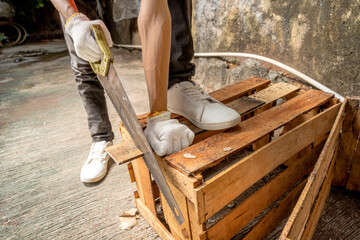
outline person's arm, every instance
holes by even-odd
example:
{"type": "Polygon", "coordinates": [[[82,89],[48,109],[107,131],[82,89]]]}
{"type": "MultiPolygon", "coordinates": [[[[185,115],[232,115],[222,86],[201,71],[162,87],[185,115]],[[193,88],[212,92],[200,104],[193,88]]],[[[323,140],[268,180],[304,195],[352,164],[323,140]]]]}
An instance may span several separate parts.
{"type": "Polygon", "coordinates": [[[51,0],[51,1],[55,7],[59,12],[65,21],[65,22],[73,15],[79,12],[75,3],[74,0],[51,0]]]}
{"type": "Polygon", "coordinates": [[[73,41],[75,50],[77,55],[81,58],[87,61],[92,62],[98,62],[101,58],[101,53],[100,49],[95,40],[91,35],[91,31],[90,27],[94,24],[100,24],[104,32],[108,45],[111,47],[113,44],[110,33],[103,22],[104,21],[98,20],[91,21],[85,15],[79,12],[75,3],[74,0],[51,0],[51,1],[62,17],[65,21],[65,30],[71,37],[73,41]]]}
{"type": "Polygon", "coordinates": [[[148,125],[145,131],[145,135],[153,148],[158,155],[162,156],[167,154],[171,154],[189,146],[192,142],[194,138],[194,134],[186,125],[180,124],[178,120],[174,119],[170,119],[170,112],[167,111],[167,95],[169,71],[171,36],[171,17],[168,7],[167,0],[142,0],[138,20],[138,26],[141,39],[143,61],[148,90],[150,109],[150,114],[148,118],[148,125]]]}
{"type": "Polygon", "coordinates": [[[150,107],[150,112],[152,113],[167,110],[167,94],[169,70],[170,49],[171,39],[171,18],[168,6],[167,0],[142,0],[138,20],[138,24],[142,47],[142,53],[146,79],[148,88],[150,107]]]}

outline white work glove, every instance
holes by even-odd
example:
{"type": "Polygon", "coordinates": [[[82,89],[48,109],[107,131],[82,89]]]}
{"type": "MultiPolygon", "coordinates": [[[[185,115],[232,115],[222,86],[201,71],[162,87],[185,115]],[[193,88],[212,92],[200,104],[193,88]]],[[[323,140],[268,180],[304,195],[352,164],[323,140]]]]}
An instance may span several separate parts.
{"type": "Polygon", "coordinates": [[[150,144],[155,152],[160,156],[168,155],[179,151],[189,146],[193,142],[195,134],[185,125],[180,123],[175,119],[170,119],[170,112],[166,111],[162,113],[153,117],[148,117],[147,127],[145,130],[145,135],[150,144]]]}
{"type": "Polygon", "coordinates": [[[81,13],[74,16],[66,23],[65,28],[66,32],[70,35],[74,43],[74,47],[77,55],[81,58],[87,61],[92,62],[98,62],[101,58],[101,52],[99,47],[94,38],[91,34],[90,26],[94,24],[100,24],[104,32],[109,47],[111,47],[113,44],[110,33],[106,27],[103,21],[99,20],[90,21],[84,14],[81,13]]]}

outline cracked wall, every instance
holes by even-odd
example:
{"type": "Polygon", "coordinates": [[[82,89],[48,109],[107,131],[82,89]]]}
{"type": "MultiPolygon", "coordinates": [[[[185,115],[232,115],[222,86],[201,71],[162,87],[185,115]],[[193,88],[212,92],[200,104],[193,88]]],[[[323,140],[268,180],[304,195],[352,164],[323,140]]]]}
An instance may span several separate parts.
{"type": "Polygon", "coordinates": [[[289,65],[315,79],[343,95],[360,95],[360,71],[359,67],[360,61],[360,0],[339,1],[323,0],[298,0],[288,1],[282,0],[276,1],[270,0],[193,0],[193,33],[197,52],[214,52],[218,51],[235,52],[248,52],[262,55],[272,58],[289,65]]]}

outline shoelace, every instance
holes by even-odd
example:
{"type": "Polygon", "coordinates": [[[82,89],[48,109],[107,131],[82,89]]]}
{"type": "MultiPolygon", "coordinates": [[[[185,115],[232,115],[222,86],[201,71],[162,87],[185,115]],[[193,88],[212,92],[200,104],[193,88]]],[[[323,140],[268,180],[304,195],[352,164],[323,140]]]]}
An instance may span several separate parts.
{"type": "Polygon", "coordinates": [[[89,163],[94,160],[97,161],[102,161],[100,160],[104,159],[102,155],[104,154],[104,148],[102,144],[96,142],[92,144],[89,156],[90,156],[88,163],[89,163]]]}
{"type": "Polygon", "coordinates": [[[205,92],[204,91],[200,86],[201,85],[196,84],[190,87],[185,87],[182,89],[187,95],[192,97],[195,101],[202,101],[206,100],[206,101],[210,99],[210,96],[205,92]]]}

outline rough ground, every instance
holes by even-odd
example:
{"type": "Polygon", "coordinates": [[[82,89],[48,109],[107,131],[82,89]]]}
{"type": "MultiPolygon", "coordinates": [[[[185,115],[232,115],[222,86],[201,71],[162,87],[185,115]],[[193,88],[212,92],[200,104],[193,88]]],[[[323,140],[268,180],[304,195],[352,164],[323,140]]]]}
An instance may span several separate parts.
{"type": "MultiPolygon", "coordinates": [[[[84,185],[79,178],[80,169],[87,156],[91,140],[87,127],[87,123],[81,100],[78,94],[64,43],[57,41],[35,45],[4,49],[0,57],[0,184],[0,217],[1,221],[0,232],[0,239],[157,239],[157,235],[143,218],[132,230],[124,231],[119,228],[118,215],[135,206],[133,195],[136,186],[130,183],[126,166],[112,165],[106,178],[97,185],[84,185]]],[[[131,53],[117,49],[115,65],[133,102],[137,113],[144,113],[148,108],[145,82],[139,52],[131,53]]],[[[109,110],[116,141],[120,140],[117,128],[119,119],[110,103],[109,110]]]]}
{"type": "MultiPolygon", "coordinates": [[[[0,239],[160,239],[143,217],[133,229],[126,231],[120,230],[118,216],[125,211],[135,206],[133,195],[136,186],[130,183],[126,166],[111,165],[107,177],[96,185],[86,185],[80,182],[79,177],[80,169],[87,156],[91,140],[88,132],[86,119],[81,100],[77,92],[65,46],[62,41],[54,41],[3,49],[0,53],[0,217],[0,239]]],[[[339,190],[333,190],[327,203],[316,232],[314,239],[355,239],[360,233],[360,197],[353,194],[345,193],[339,190]]],[[[145,81],[139,52],[131,52],[114,48],[116,57],[115,65],[137,113],[147,112],[148,107],[145,81]]],[[[110,103],[109,112],[115,135],[115,142],[121,141],[117,128],[119,119],[110,103]]]]}

